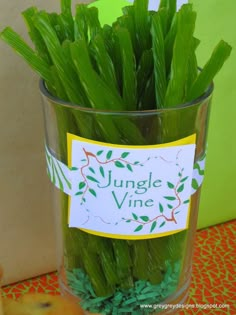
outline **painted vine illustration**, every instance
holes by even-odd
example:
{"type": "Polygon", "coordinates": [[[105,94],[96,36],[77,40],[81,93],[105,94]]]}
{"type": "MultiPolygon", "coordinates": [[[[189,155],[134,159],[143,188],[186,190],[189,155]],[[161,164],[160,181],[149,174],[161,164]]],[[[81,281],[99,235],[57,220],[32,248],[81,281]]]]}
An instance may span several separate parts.
{"type": "MultiPolygon", "coordinates": [[[[178,161],[181,150],[177,153],[176,160],[176,166],[178,170],[178,180],[176,184],[168,181],[166,183],[172,194],[168,195],[163,198],[168,201],[167,207],[171,212],[170,216],[164,215],[165,208],[161,202],[159,202],[158,211],[158,215],[151,219],[145,215],[140,216],[135,213],[132,213],[132,218],[121,218],[127,223],[131,223],[133,222],[138,224],[133,232],[138,232],[142,230],[145,226],[150,225],[150,233],[152,233],[155,229],[159,229],[163,227],[167,222],[172,222],[177,224],[176,215],[181,211],[177,209],[179,209],[181,205],[189,203],[189,199],[184,201],[183,202],[179,194],[184,191],[185,187],[185,183],[189,177],[183,175],[185,169],[181,167],[178,161]],[[164,219],[160,225],[157,223],[160,218],[164,219]],[[177,204],[173,205],[174,202],[177,202],[177,204]]],[[[167,161],[163,159],[165,162],[172,163],[167,161]]]]}
{"type": "Polygon", "coordinates": [[[130,153],[128,152],[124,152],[118,157],[113,157],[113,151],[109,149],[106,153],[104,150],[100,150],[95,154],[86,150],[84,147],[83,151],[86,157],[80,161],[83,162],[87,162],[80,169],[81,177],[82,175],[83,180],[78,183],[79,191],[74,195],[81,196],[81,204],[87,201],[85,197],[88,192],[95,197],[97,197],[96,191],[91,186],[92,183],[100,184],[100,182],[96,176],[98,175],[93,167],[90,166],[91,158],[94,158],[97,162],[99,166],[99,176],[103,176],[101,177],[105,179],[106,173],[103,166],[112,163],[118,168],[126,168],[128,171],[133,172],[133,166],[143,166],[143,163],[139,161],[136,161],[132,163],[126,160],[130,153]],[[85,174],[86,169],[89,171],[89,175],[85,174]],[[103,157],[103,160],[100,158],[103,157]]]}

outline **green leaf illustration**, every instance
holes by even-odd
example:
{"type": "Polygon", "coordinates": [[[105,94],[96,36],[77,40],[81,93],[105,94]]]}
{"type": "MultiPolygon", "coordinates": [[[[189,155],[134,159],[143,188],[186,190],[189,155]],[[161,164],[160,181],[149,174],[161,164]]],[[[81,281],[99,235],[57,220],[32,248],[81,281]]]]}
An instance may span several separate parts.
{"type": "Polygon", "coordinates": [[[167,204],[167,206],[169,209],[173,209],[173,206],[169,204],[167,204]]]}
{"type": "Polygon", "coordinates": [[[153,232],[153,231],[156,227],[157,223],[158,222],[154,221],[151,226],[150,233],[153,232]]]}
{"type": "Polygon", "coordinates": [[[113,152],[111,150],[109,151],[108,152],[106,156],[106,158],[108,161],[111,157],[113,152]]]}
{"type": "Polygon", "coordinates": [[[164,221],[160,224],[159,228],[163,227],[166,223],[166,221],[164,221]]]}
{"type": "Polygon", "coordinates": [[[53,162],[52,165],[52,181],[55,186],[56,181],[55,174],[55,167],[53,162]]]}
{"type": "Polygon", "coordinates": [[[176,214],[175,215],[181,212],[179,211],[178,211],[174,213],[176,214]]]}
{"type": "Polygon", "coordinates": [[[78,196],[83,194],[83,192],[81,191],[78,192],[74,195],[78,196]]]}
{"type": "Polygon", "coordinates": [[[99,183],[99,181],[93,177],[88,175],[89,176],[86,176],[87,179],[94,182],[99,183]]]}
{"type": "Polygon", "coordinates": [[[79,183],[79,188],[80,190],[84,188],[86,186],[85,181],[84,183],[83,181],[79,183]]]}
{"type": "Polygon", "coordinates": [[[143,229],[143,225],[139,225],[134,231],[135,232],[141,231],[143,229]]]}
{"type": "Polygon", "coordinates": [[[180,171],[178,174],[179,177],[182,177],[182,173],[180,171]]]}
{"type": "Polygon", "coordinates": [[[188,178],[188,176],[187,176],[182,179],[181,179],[180,183],[181,181],[181,183],[186,181],[188,178]]]}
{"type": "Polygon", "coordinates": [[[159,205],[159,209],[160,213],[163,213],[164,209],[162,204],[160,202],[159,205]]]}
{"type": "Polygon", "coordinates": [[[182,184],[182,186],[181,184],[177,190],[178,193],[182,192],[184,189],[184,184],[182,184]]]}
{"type": "Polygon", "coordinates": [[[97,196],[96,192],[92,189],[89,189],[89,191],[94,197],[98,197],[97,196]]]}
{"type": "Polygon", "coordinates": [[[46,152],[48,151],[45,151],[46,155],[46,159],[48,164],[51,165],[51,160],[52,160],[48,153],[46,152]]]}
{"type": "Polygon", "coordinates": [[[198,190],[199,186],[197,180],[196,179],[192,179],[192,187],[194,190],[198,190]]]}
{"type": "Polygon", "coordinates": [[[130,153],[129,152],[125,152],[124,153],[123,152],[121,156],[123,159],[126,158],[130,153]]]}
{"type": "Polygon", "coordinates": [[[115,164],[116,167],[123,168],[125,167],[124,164],[119,161],[116,161],[115,164]]]}
{"type": "Polygon", "coordinates": [[[171,201],[176,200],[176,197],[172,196],[164,196],[164,198],[171,201]]]}
{"type": "Polygon", "coordinates": [[[136,220],[138,220],[138,216],[134,213],[132,213],[133,218],[136,220]]]}
{"type": "Polygon", "coordinates": [[[127,164],[126,166],[129,171],[133,172],[133,170],[130,164],[127,164]]]}
{"type": "Polygon", "coordinates": [[[129,220],[126,220],[126,223],[130,223],[131,222],[130,218],[129,220]]]}
{"type": "Polygon", "coordinates": [[[51,181],[51,176],[50,171],[47,165],[46,169],[48,177],[49,175],[49,177],[51,181]]]}
{"type": "Polygon", "coordinates": [[[101,150],[97,152],[96,155],[99,156],[105,151],[101,150]]]}
{"type": "Polygon", "coordinates": [[[105,177],[105,174],[104,169],[101,165],[99,169],[101,175],[103,176],[101,177],[105,177]]]}
{"type": "Polygon", "coordinates": [[[182,203],[187,204],[190,202],[189,198],[188,200],[186,200],[182,203]]]}
{"type": "Polygon", "coordinates": [[[199,161],[203,161],[206,157],[206,153],[205,153],[200,157],[199,161]]]}
{"type": "Polygon", "coordinates": [[[140,216],[140,219],[144,221],[144,222],[148,222],[150,220],[148,216],[140,216]]]}
{"type": "Polygon", "coordinates": [[[89,167],[89,170],[94,174],[95,174],[95,170],[91,167],[89,167]]]}
{"type": "Polygon", "coordinates": [[[169,182],[167,182],[168,187],[171,189],[172,189],[176,186],[175,185],[169,182]]]}
{"type": "Polygon", "coordinates": [[[64,188],[64,187],[61,177],[58,172],[56,165],[57,164],[54,165],[55,169],[55,173],[56,177],[58,180],[60,189],[63,190],[64,188]]]}
{"type": "Polygon", "coordinates": [[[135,161],[134,164],[135,165],[139,164],[140,162],[139,161],[135,161]]]}
{"type": "Polygon", "coordinates": [[[71,172],[72,171],[75,171],[79,169],[76,167],[70,167],[71,172]]]}
{"type": "Polygon", "coordinates": [[[86,199],[84,198],[81,199],[83,200],[81,201],[86,202],[86,199]]]}
{"type": "Polygon", "coordinates": [[[69,189],[71,189],[71,183],[67,178],[64,173],[61,167],[59,162],[57,160],[56,162],[59,170],[61,174],[61,175],[65,181],[69,189]]]}

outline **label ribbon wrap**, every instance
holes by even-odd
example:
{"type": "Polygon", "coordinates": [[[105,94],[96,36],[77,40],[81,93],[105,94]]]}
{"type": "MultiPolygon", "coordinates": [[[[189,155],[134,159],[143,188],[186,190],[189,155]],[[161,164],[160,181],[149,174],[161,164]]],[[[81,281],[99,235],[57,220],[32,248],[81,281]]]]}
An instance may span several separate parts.
{"type": "Polygon", "coordinates": [[[140,239],[151,238],[175,233],[188,227],[188,222],[190,207],[190,198],[198,189],[201,185],[204,177],[205,155],[194,164],[196,135],[194,135],[171,143],[159,145],[133,146],[114,145],[85,139],[68,133],[67,137],[68,145],[68,166],[56,159],[46,146],[46,157],[48,174],[54,185],[69,196],[69,227],[76,227],[93,234],[122,239],[140,239]]]}

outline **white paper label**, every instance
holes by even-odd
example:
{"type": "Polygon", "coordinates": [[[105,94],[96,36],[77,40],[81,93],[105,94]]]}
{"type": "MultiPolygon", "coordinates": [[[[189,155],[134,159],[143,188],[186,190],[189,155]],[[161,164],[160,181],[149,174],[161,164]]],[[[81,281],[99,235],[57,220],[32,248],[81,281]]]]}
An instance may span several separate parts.
{"type": "Polygon", "coordinates": [[[195,149],[195,135],[170,144],[147,146],[121,146],[92,141],[72,135],[68,135],[69,148],[70,176],[71,188],[69,226],[83,229],[93,234],[117,238],[132,239],[150,238],[165,234],[171,234],[187,228],[188,224],[189,206],[195,149]],[[182,145],[178,143],[189,143],[182,145]]]}

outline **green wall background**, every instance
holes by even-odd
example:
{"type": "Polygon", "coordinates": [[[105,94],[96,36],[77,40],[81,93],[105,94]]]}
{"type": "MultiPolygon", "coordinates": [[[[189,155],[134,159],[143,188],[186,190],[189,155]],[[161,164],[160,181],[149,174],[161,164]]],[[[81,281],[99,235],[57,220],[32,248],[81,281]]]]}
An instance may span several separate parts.
{"type": "Polygon", "coordinates": [[[203,185],[202,192],[198,225],[200,227],[204,227],[226,221],[236,217],[236,204],[233,199],[236,193],[236,32],[235,34],[236,22],[235,16],[236,10],[236,0],[191,0],[198,15],[196,29],[196,36],[202,40],[197,52],[200,66],[204,64],[212,49],[221,38],[230,43],[233,48],[232,54],[215,80],[215,88],[212,107],[208,140],[208,151],[205,180],[203,185]]]}

